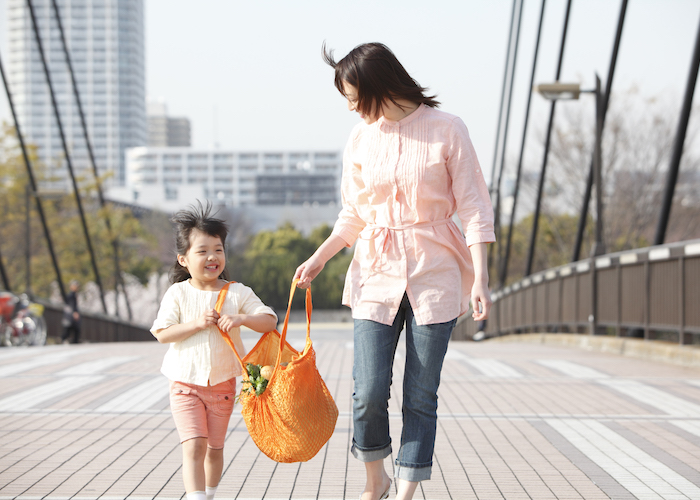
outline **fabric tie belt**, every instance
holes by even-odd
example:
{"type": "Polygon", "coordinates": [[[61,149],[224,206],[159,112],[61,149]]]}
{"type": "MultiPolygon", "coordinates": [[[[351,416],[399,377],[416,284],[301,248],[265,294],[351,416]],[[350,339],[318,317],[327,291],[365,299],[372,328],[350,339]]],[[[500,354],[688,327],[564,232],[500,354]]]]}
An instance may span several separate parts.
{"type": "Polygon", "coordinates": [[[359,238],[368,241],[381,236],[382,240],[375,248],[375,254],[370,265],[370,272],[360,281],[360,287],[374,274],[379,270],[377,267],[380,263],[381,256],[387,253],[391,245],[390,231],[402,231],[404,230],[445,225],[453,220],[450,218],[434,221],[433,220],[420,222],[411,224],[392,226],[383,226],[375,224],[368,224],[360,233],[359,238]],[[367,231],[371,233],[367,236],[362,235],[367,231]]]}

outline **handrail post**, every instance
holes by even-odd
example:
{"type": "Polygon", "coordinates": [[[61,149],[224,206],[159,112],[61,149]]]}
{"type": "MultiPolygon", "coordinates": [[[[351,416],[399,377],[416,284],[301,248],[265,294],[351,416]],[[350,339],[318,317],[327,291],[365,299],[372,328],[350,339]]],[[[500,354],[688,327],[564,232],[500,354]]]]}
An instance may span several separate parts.
{"type": "Polygon", "coordinates": [[[685,345],[685,256],[680,254],[679,261],[679,335],[679,345],[685,345]]]}

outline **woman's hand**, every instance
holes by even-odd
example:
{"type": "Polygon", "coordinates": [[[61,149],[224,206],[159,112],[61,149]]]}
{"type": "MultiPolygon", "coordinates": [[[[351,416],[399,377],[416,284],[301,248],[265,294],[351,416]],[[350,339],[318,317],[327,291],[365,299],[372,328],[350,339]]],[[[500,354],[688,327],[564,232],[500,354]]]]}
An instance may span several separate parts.
{"type": "Polygon", "coordinates": [[[325,266],[326,261],[320,258],[315,254],[297,268],[293,278],[298,280],[297,287],[302,289],[309,288],[311,282],[322,270],[325,266]]]}
{"type": "Polygon", "coordinates": [[[217,323],[219,328],[223,331],[227,333],[233,328],[242,326],[244,322],[243,315],[225,315],[220,316],[217,323]]]}
{"type": "Polygon", "coordinates": [[[327,262],[343,248],[347,246],[344,240],[335,234],[331,234],[319,247],[312,256],[298,267],[294,275],[294,279],[298,279],[297,287],[302,288],[309,288],[311,282],[322,270],[327,262]]]}
{"type": "Polygon", "coordinates": [[[492,303],[488,286],[480,280],[476,280],[472,288],[471,297],[472,308],[474,312],[473,312],[472,316],[475,321],[482,321],[488,318],[492,303]]]}

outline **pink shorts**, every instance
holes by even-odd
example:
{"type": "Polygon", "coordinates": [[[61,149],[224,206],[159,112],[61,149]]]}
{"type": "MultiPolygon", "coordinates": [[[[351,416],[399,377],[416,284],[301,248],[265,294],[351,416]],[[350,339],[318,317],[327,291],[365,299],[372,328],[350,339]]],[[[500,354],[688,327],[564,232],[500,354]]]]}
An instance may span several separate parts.
{"type": "Polygon", "coordinates": [[[236,378],[231,379],[214,386],[200,386],[170,380],[170,404],[171,410],[181,442],[200,437],[208,439],[208,447],[214,449],[223,449],[229,420],[233,410],[236,385],[236,378]]]}

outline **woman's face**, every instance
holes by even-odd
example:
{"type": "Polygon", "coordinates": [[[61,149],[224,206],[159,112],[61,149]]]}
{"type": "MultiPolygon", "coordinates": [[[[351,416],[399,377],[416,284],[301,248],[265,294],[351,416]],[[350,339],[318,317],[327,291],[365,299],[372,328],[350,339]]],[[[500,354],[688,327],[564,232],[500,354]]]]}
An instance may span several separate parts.
{"type": "Polygon", "coordinates": [[[347,82],[343,82],[343,86],[344,92],[348,101],[348,109],[351,111],[356,111],[360,116],[367,124],[371,124],[377,121],[382,115],[373,111],[372,115],[370,116],[365,115],[357,109],[357,104],[358,92],[357,88],[347,82]]]}

